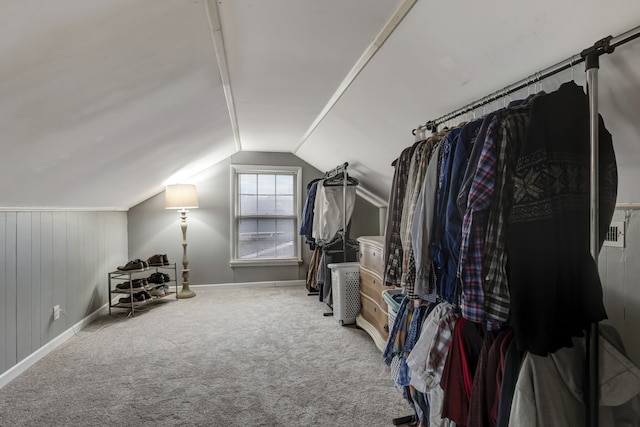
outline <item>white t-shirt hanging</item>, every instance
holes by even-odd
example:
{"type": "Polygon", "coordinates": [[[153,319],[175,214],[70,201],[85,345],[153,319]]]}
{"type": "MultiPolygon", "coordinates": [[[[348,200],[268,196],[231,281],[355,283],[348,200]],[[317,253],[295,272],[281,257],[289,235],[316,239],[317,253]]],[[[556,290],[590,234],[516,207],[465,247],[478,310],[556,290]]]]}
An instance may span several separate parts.
{"type": "Polygon", "coordinates": [[[338,231],[342,229],[344,224],[344,211],[346,215],[346,221],[348,225],[351,218],[355,204],[356,186],[347,186],[345,190],[346,192],[346,209],[343,210],[343,186],[324,186],[325,180],[319,182],[314,207],[314,219],[312,231],[312,237],[321,244],[332,240],[338,231]]]}

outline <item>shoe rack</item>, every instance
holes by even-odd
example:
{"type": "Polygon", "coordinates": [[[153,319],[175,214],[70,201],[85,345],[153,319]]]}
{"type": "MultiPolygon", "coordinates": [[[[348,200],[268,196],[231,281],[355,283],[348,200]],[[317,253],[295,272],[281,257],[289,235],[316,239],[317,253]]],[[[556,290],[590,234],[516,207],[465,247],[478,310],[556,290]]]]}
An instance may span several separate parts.
{"type": "Polygon", "coordinates": [[[135,311],[141,307],[148,304],[171,295],[175,295],[176,300],[178,293],[177,268],[176,263],[159,266],[151,266],[141,269],[124,271],[120,270],[115,270],[108,273],[109,310],[109,314],[112,315],[112,308],[125,309],[129,309],[129,316],[135,316],[135,311]],[[153,283],[148,283],[148,289],[143,287],[134,287],[134,282],[137,279],[147,279],[154,273],[164,273],[169,275],[170,280],[161,284],[153,283]],[[161,285],[169,285],[169,290],[171,287],[173,282],[174,291],[167,290],[164,295],[150,295],[150,298],[146,298],[142,301],[136,300],[135,295],[161,285]],[[117,284],[128,283],[128,288],[120,289],[117,284]],[[128,302],[123,302],[120,300],[128,298],[128,302]]]}

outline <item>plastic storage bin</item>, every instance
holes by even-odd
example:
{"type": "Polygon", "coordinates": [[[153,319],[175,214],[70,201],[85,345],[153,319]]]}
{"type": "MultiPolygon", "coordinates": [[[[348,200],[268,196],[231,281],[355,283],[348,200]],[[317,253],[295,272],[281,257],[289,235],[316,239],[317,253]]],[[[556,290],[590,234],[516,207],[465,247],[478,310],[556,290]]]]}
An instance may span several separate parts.
{"type": "Polygon", "coordinates": [[[331,277],[333,304],[333,317],[337,320],[340,325],[353,324],[360,310],[360,300],[359,283],[360,279],[359,272],[359,262],[349,262],[345,263],[332,263],[327,266],[331,271],[331,277]]]}
{"type": "Polygon", "coordinates": [[[391,332],[401,303],[404,296],[400,289],[390,289],[382,291],[382,296],[388,307],[387,314],[388,312],[388,324],[389,332],[391,332]]]}

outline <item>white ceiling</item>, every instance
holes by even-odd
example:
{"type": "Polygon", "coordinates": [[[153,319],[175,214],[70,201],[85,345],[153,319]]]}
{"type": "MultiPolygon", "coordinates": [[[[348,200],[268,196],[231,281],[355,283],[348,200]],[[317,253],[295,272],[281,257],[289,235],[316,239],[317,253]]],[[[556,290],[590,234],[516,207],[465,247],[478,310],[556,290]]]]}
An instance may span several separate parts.
{"type": "MultiPolygon", "coordinates": [[[[437,2],[422,0],[60,0],[0,1],[0,171],[0,208],[126,209],[161,191],[167,183],[184,181],[239,150],[292,152],[322,171],[346,161],[364,188],[386,201],[393,173],[390,163],[413,139],[413,128],[571,56],[606,35],[618,35],[640,24],[640,3],[635,0],[538,1],[530,4],[505,0],[437,2]]],[[[640,42],[633,42],[602,61],[602,113],[616,144],[622,181],[637,182],[640,161],[638,112],[640,99],[640,42]]],[[[629,185],[620,189],[626,201],[640,201],[636,186],[629,185]]],[[[576,67],[576,80],[582,79],[582,67],[576,67]]],[[[556,82],[547,82],[546,91],[556,82]]]]}

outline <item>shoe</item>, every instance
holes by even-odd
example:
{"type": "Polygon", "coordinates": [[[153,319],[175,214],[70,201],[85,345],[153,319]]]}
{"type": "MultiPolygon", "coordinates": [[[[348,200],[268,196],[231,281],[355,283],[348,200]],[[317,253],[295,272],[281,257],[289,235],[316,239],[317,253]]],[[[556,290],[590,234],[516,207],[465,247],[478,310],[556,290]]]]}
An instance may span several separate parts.
{"type": "Polygon", "coordinates": [[[157,272],[152,274],[147,279],[149,283],[156,284],[160,284],[164,283],[164,279],[162,275],[162,273],[157,272]]]}
{"type": "Polygon", "coordinates": [[[144,271],[149,268],[145,261],[141,261],[140,259],[136,259],[128,262],[126,265],[117,267],[117,270],[124,271],[144,271]]]}
{"type": "MultiPolygon", "coordinates": [[[[133,303],[134,305],[138,305],[145,302],[145,298],[144,295],[134,294],[133,296],[133,303]]],[[[124,297],[119,299],[119,303],[124,304],[132,304],[132,300],[131,299],[132,297],[124,297]]]]}
{"type": "Polygon", "coordinates": [[[163,254],[163,265],[170,265],[169,260],[167,254],[163,254]]]}
{"type": "Polygon", "coordinates": [[[127,281],[116,285],[116,289],[122,291],[137,291],[144,290],[148,288],[148,283],[146,279],[133,279],[131,282],[127,281]]]}
{"type": "Polygon", "coordinates": [[[161,296],[165,296],[166,294],[164,287],[164,285],[161,285],[150,290],[149,292],[151,296],[159,297],[161,296]]]}
{"type": "Polygon", "coordinates": [[[154,255],[153,255],[147,259],[147,262],[149,266],[163,266],[164,264],[164,256],[167,256],[165,255],[160,254],[156,254],[154,255]]]}
{"type": "Polygon", "coordinates": [[[149,283],[158,284],[162,284],[171,281],[169,274],[157,272],[151,274],[148,279],[147,279],[149,283]]]}
{"type": "Polygon", "coordinates": [[[150,300],[152,299],[152,295],[147,291],[146,290],[133,295],[138,297],[138,299],[150,300]]]}

